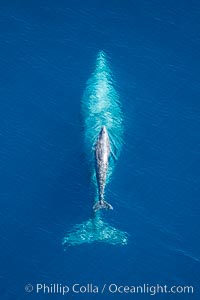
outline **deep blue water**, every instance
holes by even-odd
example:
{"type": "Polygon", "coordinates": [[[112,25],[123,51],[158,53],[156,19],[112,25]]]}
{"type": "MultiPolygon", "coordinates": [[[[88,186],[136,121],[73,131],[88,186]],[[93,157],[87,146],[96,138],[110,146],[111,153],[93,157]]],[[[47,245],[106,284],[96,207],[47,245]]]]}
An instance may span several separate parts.
{"type": "Polygon", "coordinates": [[[0,214],[0,298],[6,300],[17,299],[109,299],[148,299],[154,297],[149,295],[94,295],[46,295],[24,292],[24,286],[28,283],[56,283],[71,284],[75,282],[96,284],[111,283],[126,285],[144,284],[193,285],[195,289],[194,295],[156,295],[155,299],[200,299],[199,282],[200,271],[199,196],[200,179],[199,174],[200,120],[199,116],[200,72],[200,1],[160,1],[156,0],[116,1],[40,1],[31,1],[0,1],[0,83],[0,197],[1,201],[0,214]],[[97,243],[71,247],[64,251],[61,242],[64,235],[75,224],[90,218],[93,199],[89,174],[83,148],[83,131],[81,120],[81,100],[87,81],[93,71],[96,55],[101,49],[108,55],[122,107],[124,119],[124,145],[107,190],[107,198],[113,203],[116,210],[104,213],[105,221],[129,233],[128,245],[120,246],[97,243]]]}

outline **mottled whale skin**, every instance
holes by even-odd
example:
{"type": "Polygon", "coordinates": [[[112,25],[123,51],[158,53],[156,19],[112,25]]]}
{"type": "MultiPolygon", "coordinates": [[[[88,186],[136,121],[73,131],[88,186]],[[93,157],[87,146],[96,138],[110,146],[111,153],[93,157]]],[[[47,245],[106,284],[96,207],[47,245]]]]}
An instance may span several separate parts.
{"type": "Polygon", "coordinates": [[[108,168],[110,152],[110,142],[107,130],[105,126],[103,126],[99,134],[96,145],[95,150],[96,170],[96,175],[98,187],[99,199],[95,204],[93,207],[94,211],[96,211],[103,208],[108,209],[113,209],[113,207],[108,203],[104,200],[104,193],[106,182],[106,177],[108,168]]]}

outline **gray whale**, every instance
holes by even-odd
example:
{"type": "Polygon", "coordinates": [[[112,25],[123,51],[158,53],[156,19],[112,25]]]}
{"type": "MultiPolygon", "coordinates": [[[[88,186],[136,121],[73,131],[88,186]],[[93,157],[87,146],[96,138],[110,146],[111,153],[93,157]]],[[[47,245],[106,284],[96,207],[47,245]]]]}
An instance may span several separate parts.
{"type": "Polygon", "coordinates": [[[103,126],[99,134],[96,145],[95,149],[96,169],[96,175],[98,187],[99,199],[95,204],[93,207],[94,211],[96,211],[100,209],[113,209],[113,207],[108,203],[104,200],[104,194],[106,182],[106,177],[108,168],[110,152],[110,142],[107,130],[105,126],[103,126]]]}

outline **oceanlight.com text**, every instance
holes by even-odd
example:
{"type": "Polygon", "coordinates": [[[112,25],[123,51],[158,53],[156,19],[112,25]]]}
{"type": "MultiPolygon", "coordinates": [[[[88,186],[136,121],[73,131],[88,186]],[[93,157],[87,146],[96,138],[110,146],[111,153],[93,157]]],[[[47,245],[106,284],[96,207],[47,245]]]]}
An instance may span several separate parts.
{"type": "Polygon", "coordinates": [[[158,284],[152,285],[147,283],[139,285],[125,285],[113,283],[105,283],[101,285],[97,285],[92,283],[81,284],[79,283],[75,283],[71,285],[67,284],[53,283],[50,284],[40,283],[33,285],[29,283],[25,285],[25,290],[27,293],[44,294],[59,294],[64,296],[68,294],[125,294],[148,294],[152,296],[155,296],[159,294],[194,294],[194,287],[190,285],[162,285],[158,284]]]}

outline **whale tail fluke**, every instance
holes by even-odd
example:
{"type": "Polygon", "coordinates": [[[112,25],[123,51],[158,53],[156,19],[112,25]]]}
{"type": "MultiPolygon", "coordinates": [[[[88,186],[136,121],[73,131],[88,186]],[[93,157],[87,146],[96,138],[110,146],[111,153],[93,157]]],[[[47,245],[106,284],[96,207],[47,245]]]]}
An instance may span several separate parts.
{"type": "Polygon", "coordinates": [[[112,205],[107,202],[104,200],[100,200],[98,201],[94,204],[93,209],[95,212],[101,209],[108,209],[113,210],[113,209],[112,205]]]}
{"type": "Polygon", "coordinates": [[[87,243],[100,242],[102,242],[114,245],[126,245],[128,241],[128,234],[125,232],[117,229],[104,222],[98,214],[96,214],[94,218],[92,218],[87,221],[80,224],[75,225],[71,231],[67,233],[67,234],[63,239],[62,243],[65,248],[66,251],[68,247],[68,246],[72,246],[79,245],[87,243]]]}

